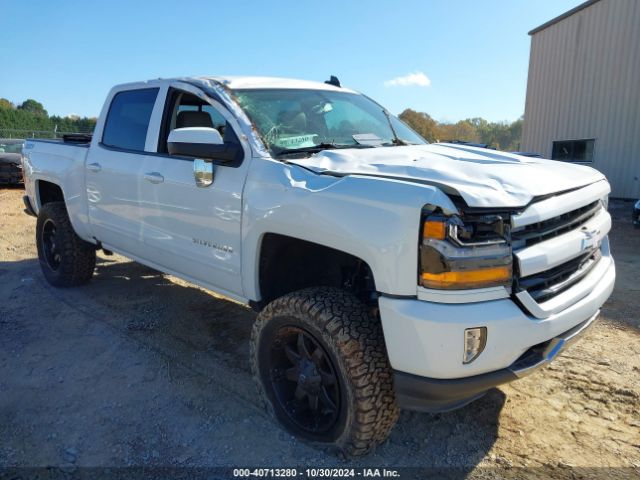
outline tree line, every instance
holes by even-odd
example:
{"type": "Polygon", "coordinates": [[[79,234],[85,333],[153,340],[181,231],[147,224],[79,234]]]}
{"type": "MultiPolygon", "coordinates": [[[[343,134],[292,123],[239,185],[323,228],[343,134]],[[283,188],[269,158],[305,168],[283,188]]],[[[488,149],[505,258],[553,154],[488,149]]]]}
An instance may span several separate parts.
{"type": "Polygon", "coordinates": [[[18,105],[14,104],[5,98],[0,98],[0,130],[38,131],[84,133],[91,133],[95,126],[97,118],[70,116],[63,117],[54,115],[50,116],[47,111],[41,103],[32,99],[28,99],[18,105]]]}
{"type": "Polygon", "coordinates": [[[438,122],[426,113],[415,111],[411,109],[406,109],[398,116],[401,119],[427,140],[431,142],[462,141],[485,144],[492,148],[508,151],[519,151],[522,132],[523,116],[513,122],[489,122],[482,118],[471,118],[452,123],[438,122]]]}

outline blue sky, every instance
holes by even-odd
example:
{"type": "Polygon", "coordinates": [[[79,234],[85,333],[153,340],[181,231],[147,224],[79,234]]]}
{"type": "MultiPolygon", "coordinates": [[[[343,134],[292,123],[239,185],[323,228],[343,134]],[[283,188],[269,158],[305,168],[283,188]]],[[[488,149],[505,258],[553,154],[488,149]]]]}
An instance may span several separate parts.
{"type": "Polygon", "coordinates": [[[105,95],[113,84],[160,77],[195,75],[266,75],[322,80],[335,73],[346,86],[365,92],[397,114],[407,107],[426,112],[444,122],[479,116],[494,121],[516,119],[523,113],[530,41],[527,31],[575,6],[583,0],[406,0],[362,1],[349,0],[295,1],[130,1],[78,2],[61,0],[39,2],[0,0],[3,21],[0,30],[0,95],[18,103],[29,97],[41,101],[50,113],[59,115],[76,114],[92,116],[98,115],[105,95]]]}

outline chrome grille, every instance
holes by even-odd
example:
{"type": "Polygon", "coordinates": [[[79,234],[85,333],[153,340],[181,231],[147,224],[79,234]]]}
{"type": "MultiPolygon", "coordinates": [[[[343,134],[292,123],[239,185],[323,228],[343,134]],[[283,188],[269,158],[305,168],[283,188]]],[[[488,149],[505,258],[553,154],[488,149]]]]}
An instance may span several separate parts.
{"type": "Polygon", "coordinates": [[[536,302],[541,303],[561,293],[577,283],[589,273],[601,257],[600,249],[588,253],[559,266],[532,276],[520,278],[518,282],[520,290],[526,290],[536,302]]]}
{"type": "Polygon", "coordinates": [[[555,217],[533,224],[512,231],[512,240],[514,249],[527,247],[570,231],[575,229],[595,215],[602,207],[601,202],[598,200],[577,209],[555,217]]]}
{"type": "MultiPolygon", "coordinates": [[[[538,273],[526,276],[516,273],[514,292],[526,291],[538,304],[549,300],[567,290],[585,277],[598,262],[602,255],[598,244],[594,247],[563,263],[538,273]]],[[[603,207],[599,199],[581,207],[548,219],[512,230],[512,243],[515,254],[537,244],[585,227],[589,220],[599,215],[603,207]]]]}

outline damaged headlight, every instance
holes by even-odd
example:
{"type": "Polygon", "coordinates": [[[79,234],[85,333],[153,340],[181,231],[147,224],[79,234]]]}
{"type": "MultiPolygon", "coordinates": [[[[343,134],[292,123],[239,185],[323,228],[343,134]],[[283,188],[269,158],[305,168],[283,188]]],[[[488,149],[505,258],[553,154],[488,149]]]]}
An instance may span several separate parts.
{"type": "Polygon", "coordinates": [[[425,288],[440,289],[469,289],[502,286],[509,287],[512,282],[512,253],[508,215],[492,214],[483,214],[445,215],[426,207],[421,230],[419,283],[425,288]]]}

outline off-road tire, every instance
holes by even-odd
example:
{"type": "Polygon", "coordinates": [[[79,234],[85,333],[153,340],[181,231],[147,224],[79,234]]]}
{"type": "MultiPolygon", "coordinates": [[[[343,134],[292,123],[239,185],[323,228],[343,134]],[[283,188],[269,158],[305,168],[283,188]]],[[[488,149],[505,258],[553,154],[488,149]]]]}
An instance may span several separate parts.
{"type": "Polygon", "coordinates": [[[267,411],[291,432],[319,446],[334,450],[348,457],[365,454],[385,440],[397,421],[399,414],[394,392],[392,370],[389,363],[380,321],[370,315],[366,307],[354,296],[338,288],[320,287],[306,289],[288,294],[273,301],[259,314],[253,327],[251,339],[251,359],[253,376],[260,396],[267,411]],[[345,401],[339,406],[342,413],[333,432],[321,439],[293,427],[275,398],[274,390],[269,384],[270,373],[267,366],[269,349],[278,348],[269,344],[278,325],[290,325],[304,329],[312,334],[327,351],[335,367],[345,401]]]}
{"type": "Polygon", "coordinates": [[[43,205],[38,214],[36,229],[36,241],[40,265],[45,277],[50,284],[56,287],[70,287],[82,285],[90,280],[94,272],[96,260],[96,247],[78,237],[71,224],[64,202],[51,202],[43,205]],[[56,247],[59,252],[59,265],[55,268],[48,263],[43,242],[43,232],[45,225],[55,225],[55,239],[56,247]]]}

